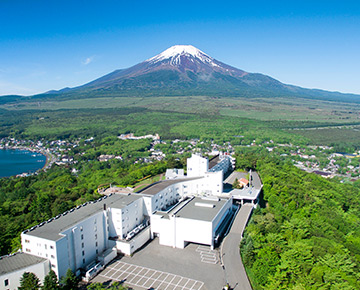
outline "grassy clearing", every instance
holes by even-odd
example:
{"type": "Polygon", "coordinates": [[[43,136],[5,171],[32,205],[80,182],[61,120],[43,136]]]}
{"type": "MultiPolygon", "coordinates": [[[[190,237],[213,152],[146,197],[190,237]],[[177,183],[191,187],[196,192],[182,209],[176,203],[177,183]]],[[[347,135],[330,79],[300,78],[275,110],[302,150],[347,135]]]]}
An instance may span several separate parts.
{"type": "Polygon", "coordinates": [[[160,174],[155,176],[154,176],[143,180],[133,185],[132,188],[136,189],[134,190],[137,191],[138,191],[155,182],[162,181],[160,180],[165,180],[165,176],[164,174],[160,174]]]}
{"type": "Polygon", "coordinates": [[[315,100],[303,99],[267,98],[221,98],[201,96],[183,96],[181,97],[112,97],[81,99],[58,101],[31,102],[14,105],[7,104],[0,107],[7,110],[49,110],[72,109],[97,109],[133,107],[141,107],[157,111],[166,111],[182,113],[217,115],[233,117],[241,117],[265,121],[274,121],[278,120],[293,121],[303,121],[333,123],[339,123],[360,122],[360,104],[353,104],[315,100]]]}
{"type": "Polygon", "coordinates": [[[343,143],[352,144],[360,144],[360,126],[347,126],[340,128],[319,128],[303,130],[291,130],[291,132],[302,136],[308,139],[311,143],[315,145],[328,144],[339,144],[343,143]]]}

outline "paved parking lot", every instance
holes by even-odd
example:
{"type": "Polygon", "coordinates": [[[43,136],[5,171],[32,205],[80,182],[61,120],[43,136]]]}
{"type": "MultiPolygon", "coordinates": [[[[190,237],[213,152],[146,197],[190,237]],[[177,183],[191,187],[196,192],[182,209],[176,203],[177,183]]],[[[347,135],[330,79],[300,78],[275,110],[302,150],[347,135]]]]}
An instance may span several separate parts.
{"type": "Polygon", "coordinates": [[[197,247],[196,252],[198,252],[200,254],[201,262],[212,264],[217,264],[218,262],[218,255],[219,255],[217,251],[213,250],[208,246],[205,246],[201,245],[197,247]]]}
{"type": "Polygon", "coordinates": [[[104,277],[102,278],[118,281],[122,281],[126,284],[130,286],[134,286],[139,287],[146,289],[152,288],[156,289],[169,290],[199,290],[203,287],[204,283],[203,282],[173,274],[156,270],[119,261],[118,261],[105,268],[99,276],[104,277]]]}
{"type": "Polygon", "coordinates": [[[92,280],[92,282],[110,283],[110,281],[120,281],[136,290],[142,290],[151,288],[165,290],[169,290],[173,289],[180,290],[219,290],[226,284],[225,273],[219,262],[215,260],[219,258],[216,250],[212,251],[209,246],[189,243],[184,249],[180,249],[159,245],[158,239],[156,238],[139,251],[135,252],[133,256],[119,256],[92,280]]]}

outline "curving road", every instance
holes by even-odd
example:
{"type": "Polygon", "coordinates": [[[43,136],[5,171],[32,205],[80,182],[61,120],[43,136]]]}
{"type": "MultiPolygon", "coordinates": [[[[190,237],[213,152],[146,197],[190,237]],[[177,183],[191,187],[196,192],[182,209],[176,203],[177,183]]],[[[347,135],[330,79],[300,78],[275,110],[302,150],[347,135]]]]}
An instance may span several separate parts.
{"type": "Polygon", "coordinates": [[[243,265],[241,260],[239,247],[242,236],[244,230],[253,208],[251,204],[245,203],[240,209],[236,216],[230,231],[223,241],[221,248],[221,255],[225,272],[226,280],[229,284],[232,289],[237,290],[250,290],[252,289],[243,265]]]}

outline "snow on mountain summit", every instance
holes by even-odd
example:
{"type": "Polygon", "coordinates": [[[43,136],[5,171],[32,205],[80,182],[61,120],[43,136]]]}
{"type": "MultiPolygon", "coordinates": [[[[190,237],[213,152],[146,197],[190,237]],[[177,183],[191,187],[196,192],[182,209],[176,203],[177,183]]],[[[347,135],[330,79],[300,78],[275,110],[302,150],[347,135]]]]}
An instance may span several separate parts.
{"type": "Polygon", "coordinates": [[[166,60],[170,59],[170,64],[174,66],[179,65],[181,62],[181,58],[184,56],[191,57],[199,60],[205,63],[209,64],[213,66],[218,66],[214,61],[214,59],[195,47],[191,45],[176,45],[171,47],[159,54],[147,60],[147,62],[152,63],[160,62],[166,60]]]}

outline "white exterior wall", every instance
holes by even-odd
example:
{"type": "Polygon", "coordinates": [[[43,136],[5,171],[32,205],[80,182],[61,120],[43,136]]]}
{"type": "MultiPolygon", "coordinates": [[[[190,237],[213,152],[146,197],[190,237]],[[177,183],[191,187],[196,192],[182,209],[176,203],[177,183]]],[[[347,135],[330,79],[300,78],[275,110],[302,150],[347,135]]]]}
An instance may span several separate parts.
{"type": "Polygon", "coordinates": [[[172,179],[180,178],[184,178],[184,169],[167,169],[166,172],[165,176],[167,180],[172,179]]]}
{"type": "Polygon", "coordinates": [[[11,272],[0,276],[0,290],[5,290],[9,289],[13,290],[17,289],[20,285],[20,280],[24,272],[31,272],[35,274],[40,280],[41,283],[43,283],[45,276],[49,273],[50,269],[50,266],[49,261],[46,260],[46,261],[23,268],[17,271],[11,272]],[[8,280],[9,285],[5,287],[5,280],[8,280]]]}
{"type": "Polygon", "coordinates": [[[203,179],[198,180],[199,188],[198,194],[202,193],[206,193],[212,195],[218,195],[222,193],[223,191],[223,174],[222,170],[217,172],[207,172],[204,177],[203,179]]]}
{"type": "Polygon", "coordinates": [[[121,209],[113,208],[110,209],[109,218],[109,237],[121,237],[122,235],[122,218],[121,209]]]}
{"type": "Polygon", "coordinates": [[[177,246],[175,244],[175,220],[172,216],[170,219],[162,217],[161,215],[154,215],[152,216],[151,217],[151,231],[153,236],[156,235],[159,237],[159,244],[164,245],[173,247],[177,246]]]}
{"type": "Polygon", "coordinates": [[[110,237],[114,237],[116,236],[120,238],[120,239],[125,238],[128,233],[141,223],[144,219],[144,201],[141,199],[137,199],[130,204],[125,207],[121,209],[111,208],[111,217],[109,220],[110,237]]]}
{"type": "Polygon", "coordinates": [[[134,237],[129,241],[116,241],[116,246],[118,251],[119,250],[123,253],[127,255],[131,255],[133,253],[147,242],[150,238],[150,227],[148,227],[134,237]]]}
{"type": "Polygon", "coordinates": [[[208,171],[209,163],[208,159],[195,154],[194,154],[191,156],[192,157],[187,159],[187,176],[190,177],[195,177],[202,176],[208,171]]]}
{"type": "Polygon", "coordinates": [[[184,248],[187,242],[191,242],[213,246],[213,238],[212,222],[182,218],[176,218],[176,248],[184,248]]]}
{"type": "Polygon", "coordinates": [[[22,251],[25,253],[44,258],[49,259],[49,260],[52,266],[53,264],[53,270],[58,274],[56,270],[57,261],[56,246],[56,242],[54,241],[49,240],[21,233],[21,237],[22,251]]]}
{"type": "Polygon", "coordinates": [[[230,198],[222,207],[212,221],[197,220],[179,217],[157,214],[151,216],[151,228],[152,236],[157,235],[159,238],[159,244],[179,248],[184,248],[187,242],[190,242],[214,246],[215,231],[227,213],[231,209],[232,201],[230,198]]]}
{"type": "Polygon", "coordinates": [[[23,252],[37,256],[49,259],[51,264],[51,267],[55,272],[59,278],[65,275],[68,268],[75,272],[80,268],[84,268],[90,263],[96,259],[97,255],[104,251],[109,246],[106,217],[107,211],[101,211],[82,221],[61,233],[58,240],[56,241],[49,240],[26,234],[22,234],[22,240],[23,252]]]}
{"type": "Polygon", "coordinates": [[[59,257],[58,266],[59,268],[58,273],[61,277],[66,274],[68,268],[75,272],[80,268],[84,268],[96,259],[97,255],[104,251],[107,247],[108,235],[106,217],[107,211],[101,211],[86,219],[81,221],[77,224],[63,232],[64,238],[58,241],[56,249],[59,257]],[[66,259],[65,253],[67,253],[68,258],[66,259]]]}
{"type": "Polygon", "coordinates": [[[148,217],[149,216],[151,216],[154,211],[161,210],[170,205],[176,202],[181,198],[182,194],[182,183],[177,183],[179,184],[173,184],[162,190],[156,194],[151,196],[144,196],[144,202],[148,217]]]}

